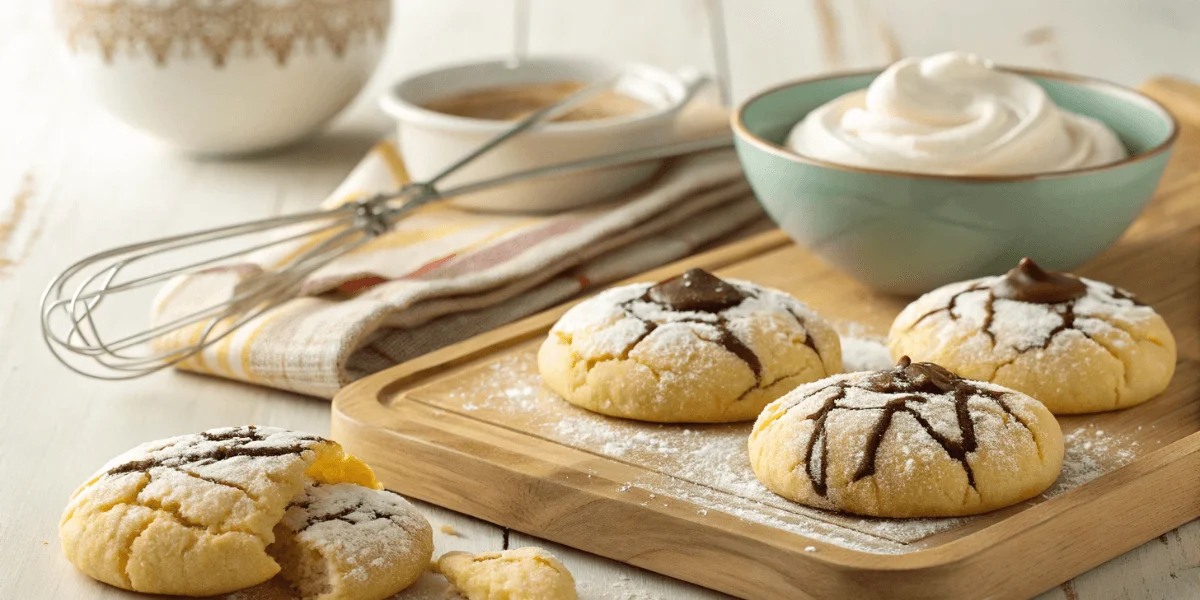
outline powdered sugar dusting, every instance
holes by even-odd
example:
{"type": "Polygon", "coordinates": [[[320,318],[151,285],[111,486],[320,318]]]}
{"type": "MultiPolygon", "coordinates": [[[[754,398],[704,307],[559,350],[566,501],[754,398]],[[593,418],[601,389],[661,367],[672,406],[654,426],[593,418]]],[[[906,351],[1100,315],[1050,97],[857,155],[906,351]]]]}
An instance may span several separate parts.
{"type": "Polygon", "coordinates": [[[1080,278],[1087,288],[1087,294],[1076,300],[1054,304],[1031,303],[994,297],[992,289],[1005,278],[993,276],[948,285],[928,293],[906,307],[896,319],[896,327],[903,332],[918,326],[933,327],[935,336],[944,344],[957,344],[976,349],[980,355],[992,355],[1005,360],[1025,351],[1046,347],[1054,334],[1081,336],[1085,334],[1112,333],[1119,344],[1125,328],[1152,318],[1155,313],[1152,308],[1138,304],[1125,292],[1106,283],[1080,278]]]}
{"type": "Polygon", "coordinates": [[[207,476],[230,478],[237,480],[252,477],[267,465],[274,465],[297,458],[315,445],[328,442],[318,436],[272,427],[241,426],[220,428],[144,443],[108,461],[96,474],[123,471],[144,471],[161,467],[169,468],[188,467],[204,471],[207,476]],[[206,456],[222,449],[236,449],[233,453],[218,460],[205,460],[206,456]],[[246,456],[237,455],[238,450],[246,450],[246,456]]]}
{"type": "MultiPolygon", "coordinates": [[[[801,386],[766,409],[756,434],[764,445],[785,444],[789,456],[803,456],[802,469],[818,494],[830,502],[822,505],[832,508],[838,504],[838,489],[825,490],[826,474],[824,436],[836,437],[839,451],[849,450],[848,463],[858,469],[874,468],[882,454],[901,463],[897,474],[911,477],[893,480],[919,493],[937,493],[941,486],[920,475],[949,458],[959,463],[970,481],[976,466],[972,453],[984,452],[991,467],[1015,475],[1021,473],[1023,459],[1041,456],[1036,438],[1028,423],[1035,421],[1036,402],[1026,396],[967,381],[957,381],[952,388],[944,387],[920,388],[906,371],[891,370],[882,372],[858,372],[839,375],[801,386]]],[[[977,487],[982,495],[987,489],[977,487]]]]}
{"type": "Polygon", "coordinates": [[[848,372],[882,370],[894,365],[883,336],[872,335],[860,323],[848,322],[839,325],[838,329],[841,343],[842,356],[844,369],[848,372]]]}
{"type": "MultiPolygon", "coordinates": [[[[682,500],[696,505],[689,513],[710,519],[721,513],[752,523],[780,529],[839,546],[869,553],[902,553],[922,548],[922,540],[990,516],[957,518],[895,519],[864,518],[809,508],[780,498],[760,484],[751,469],[745,444],[753,424],[695,425],[664,425],[604,417],[570,405],[542,386],[536,365],[535,349],[508,355],[462,376],[432,386],[421,397],[450,410],[644,468],[646,473],[634,480],[614,483],[615,490],[654,507],[682,500]]],[[[1136,450],[1130,447],[1127,459],[1114,460],[1111,452],[1124,444],[1121,439],[1082,430],[1068,434],[1063,477],[1042,496],[1047,499],[1129,462],[1136,450]]],[[[865,328],[855,325],[841,328],[856,333],[842,338],[847,368],[873,370],[893,366],[881,339],[865,334],[865,328]]],[[[932,410],[927,415],[940,431],[950,432],[950,414],[932,410]]],[[[999,429],[1000,414],[984,406],[976,407],[984,420],[997,419],[997,427],[980,427],[981,432],[999,429]]],[[[916,442],[904,445],[914,455],[930,445],[916,442]]],[[[1021,416],[1024,409],[1019,402],[1010,406],[1021,416]]],[[[983,383],[982,389],[1000,389],[983,383]]]]}
{"type": "Polygon", "coordinates": [[[735,279],[726,279],[727,283],[733,285],[747,297],[740,304],[719,312],[679,311],[642,299],[652,283],[633,284],[607,290],[567,311],[553,327],[550,335],[569,335],[586,332],[587,336],[574,336],[573,349],[586,359],[598,359],[621,355],[646,337],[649,322],[658,327],[648,341],[667,335],[686,342],[686,338],[715,341],[721,336],[718,324],[725,323],[736,333],[749,318],[758,321],[766,314],[780,317],[770,322],[791,330],[778,333],[805,340],[804,322],[814,322],[820,319],[811,309],[788,294],[735,279]]]}
{"type": "Polygon", "coordinates": [[[347,579],[366,581],[372,572],[387,568],[395,561],[408,559],[416,542],[415,536],[430,526],[409,502],[395,493],[367,488],[352,484],[316,485],[308,484],[302,497],[296,499],[284,515],[281,525],[294,532],[298,541],[325,554],[336,555],[350,568],[344,575],[347,579]]]}
{"type": "Polygon", "coordinates": [[[1063,470],[1059,479],[1043,496],[1050,497],[1087,483],[1110,471],[1125,466],[1136,458],[1139,451],[1139,443],[1121,436],[1117,436],[1089,424],[1064,434],[1065,450],[1063,470]]]}
{"type": "Polygon", "coordinates": [[[646,592],[644,582],[635,582],[627,575],[623,574],[614,579],[596,580],[586,580],[578,583],[577,591],[581,600],[658,600],[662,597],[646,592]]]}

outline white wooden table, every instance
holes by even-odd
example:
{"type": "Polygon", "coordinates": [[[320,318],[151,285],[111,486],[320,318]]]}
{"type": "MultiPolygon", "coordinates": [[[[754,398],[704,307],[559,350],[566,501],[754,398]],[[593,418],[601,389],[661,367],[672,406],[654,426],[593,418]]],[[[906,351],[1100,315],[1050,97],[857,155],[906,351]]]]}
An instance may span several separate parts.
{"type": "MultiPolygon", "coordinates": [[[[0,1],[0,402],[0,599],[131,597],[78,575],[61,556],[55,531],[60,511],[72,489],[106,459],[142,441],[224,425],[260,423],[327,434],[329,423],[327,402],[202,377],[168,373],[126,383],[100,383],[70,374],[54,362],[39,340],[36,312],[41,289],[50,276],[83,254],[142,238],[309,208],[327,194],[388,125],[372,102],[385,84],[400,74],[439,63],[507,52],[511,4],[489,0],[399,0],[389,53],[369,91],[320,139],[280,154],[237,162],[198,162],[172,153],[107,118],[81,98],[64,72],[45,0],[0,1]]],[[[1127,2],[1116,0],[1015,1],[912,0],[903,4],[872,0],[730,0],[726,6],[736,98],[783,79],[835,69],[881,64],[895,57],[956,48],[975,50],[1004,62],[1070,70],[1133,84],[1154,74],[1171,73],[1200,79],[1200,5],[1190,0],[1127,2]]],[[[676,66],[711,63],[699,0],[533,1],[532,50],[599,54],[676,66]]],[[[1042,599],[1200,598],[1200,522],[1193,522],[1043,594],[1042,599]]],[[[448,523],[462,535],[435,534],[438,552],[546,544],[575,572],[583,598],[717,598],[719,594],[512,532],[428,505],[420,506],[436,528],[448,523]]],[[[440,598],[440,578],[429,576],[403,598],[440,598]]]]}

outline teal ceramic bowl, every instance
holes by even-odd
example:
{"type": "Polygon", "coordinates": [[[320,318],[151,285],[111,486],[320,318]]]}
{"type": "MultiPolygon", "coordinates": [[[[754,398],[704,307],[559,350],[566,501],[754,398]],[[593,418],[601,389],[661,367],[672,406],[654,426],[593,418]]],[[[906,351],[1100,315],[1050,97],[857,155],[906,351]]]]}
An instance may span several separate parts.
{"type": "Polygon", "coordinates": [[[950,282],[1005,272],[1026,255],[1050,270],[1074,270],[1118,239],[1148,202],[1164,170],[1178,133],[1178,124],[1165,108],[1144,95],[1114,84],[1067,75],[1013,69],[1040,84],[1060,107],[1099,119],[1113,128],[1132,155],[1121,162],[1086,169],[1015,176],[943,176],[858,168],[801,157],[783,146],[790,129],[813,109],[845,93],[867,87],[878,72],[839,75],[787,84],[755,95],[742,104],[732,118],[738,153],[754,192],[771,217],[792,238],[854,278],[877,290],[905,294],[921,293],[950,282]]]}

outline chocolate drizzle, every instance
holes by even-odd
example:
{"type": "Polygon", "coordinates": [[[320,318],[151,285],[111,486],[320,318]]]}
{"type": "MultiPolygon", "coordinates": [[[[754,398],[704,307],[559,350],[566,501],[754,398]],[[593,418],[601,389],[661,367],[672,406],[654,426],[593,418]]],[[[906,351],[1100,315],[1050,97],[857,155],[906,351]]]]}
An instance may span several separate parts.
{"type": "Polygon", "coordinates": [[[237,439],[245,439],[255,441],[262,441],[266,439],[257,429],[255,425],[250,425],[243,428],[230,428],[221,432],[214,431],[203,431],[198,435],[209,441],[227,441],[237,439]]]}
{"type": "MultiPolygon", "coordinates": [[[[959,315],[954,311],[961,297],[972,292],[987,289],[987,286],[983,284],[976,284],[951,296],[946,306],[940,307],[929,311],[923,314],[914,321],[912,327],[914,327],[926,319],[936,314],[947,313],[951,320],[958,320],[959,315]]],[[[993,317],[993,312],[992,308],[994,300],[994,296],[989,295],[987,306],[986,324],[990,326],[991,321],[993,317]]],[[[991,334],[990,329],[987,333],[991,334]]]]}
{"type": "Polygon", "coordinates": [[[868,435],[860,461],[852,477],[852,482],[874,475],[879,448],[897,413],[906,413],[954,460],[962,465],[970,486],[975,487],[974,475],[967,457],[979,446],[969,408],[969,399],[976,397],[993,401],[1008,415],[1027,429],[1028,425],[1015,414],[1004,400],[1004,394],[980,388],[972,383],[933,363],[912,363],[908,357],[902,357],[895,368],[877,372],[870,377],[864,385],[853,385],[840,381],[818,391],[814,395],[833,390],[818,410],[804,418],[815,421],[814,429],[808,441],[804,459],[807,473],[815,492],[824,497],[827,493],[828,458],[827,454],[828,420],[833,412],[839,410],[864,411],[879,411],[880,415],[868,435]],[[939,433],[913,405],[928,403],[931,399],[915,394],[943,395],[952,393],[960,439],[956,440],[939,433]],[[885,394],[901,393],[906,395],[889,400],[881,407],[862,407],[839,405],[850,388],[885,394]]]}
{"type": "Polygon", "coordinates": [[[1137,299],[1134,295],[1122,289],[1112,286],[1111,287],[1111,295],[1113,299],[1130,301],[1134,306],[1145,306],[1142,302],[1137,299]]]}
{"type": "Polygon", "coordinates": [[[814,339],[810,333],[808,325],[804,318],[800,315],[791,307],[787,307],[787,311],[805,331],[805,339],[803,343],[811,349],[812,349],[819,358],[821,354],[817,347],[814,339]]]}
{"type": "MultiPolygon", "coordinates": [[[[333,513],[322,515],[313,515],[308,518],[301,527],[295,530],[297,533],[305,530],[319,523],[333,521],[342,521],[349,524],[356,524],[360,522],[369,521],[388,517],[370,509],[363,509],[363,504],[360,502],[333,513]],[[350,514],[362,512],[364,517],[370,517],[365,519],[354,520],[349,518],[350,514]]],[[[303,508],[307,508],[308,504],[300,505],[303,508]]]]}
{"type": "Polygon", "coordinates": [[[1056,311],[1062,320],[1060,324],[1056,326],[1047,333],[1040,345],[1033,345],[1016,349],[1018,353],[1023,353],[1035,349],[1047,349],[1056,335],[1064,331],[1070,330],[1074,330],[1078,331],[1086,337],[1091,338],[1089,334],[1075,327],[1075,322],[1074,301],[1063,304],[1061,309],[1056,308],[1056,311]]]}
{"type": "Polygon", "coordinates": [[[326,440],[316,436],[296,436],[293,443],[275,446],[270,445],[249,447],[248,443],[266,441],[268,436],[257,430],[254,425],[220,432],[203,432],[199,435],[208,441],[231,442],[231,444],[194,452],[184,452],[180,454],[146,458],[121,464],[106,471],[106,475],[116,475],[134,472],[144,472],[156,467],[177,468],[188,465],[203,465],[235,457],[275,457],[300,454],[310,449],[312,444],[326,440]]]}
{"type": "MultiPolygon", "coordinates": [[[[620,307],[627,317],[641,321],[645,331],[623,349],[621,355],[623,359],[640,343],[656,330],[659,324],[640,317],[633,309],[633,304],[639,302],[655,304],[665,309],[685,313],[708,313],[716,316],[716,320],[685,316],[671,322],[697,323],[712,326],[718,330],[719,336],[716,342],[743,361],[752,372],[756,381],[755,388],[760,387],[763,367],[761,360],[754,351],[733,332],[728,321],[721,313],[726,310],[738,306],[747,299],[756,297],[753,291],[742,290],[702,269],[694,268],[681,275],[661,282],[649,288],[641,296],[621,303],[620,307]]],[[[806,332],[805,344],[820,354],[804,320],[796,311],[788,306],[787,311],[806,332]]]]}
{"type": "Polygon", "coordinates": [[[1033,261],[1027,257],[1021,260],[1018,266],[1011,270],[992,287],[992,294],[997,298],[1042,304],[1058,304],[1076,300],[1087,295],[1087,286],[1079,279],[1073,275],[1060,272],[1049,272],[1042,269],[1033,261]]]}
{"type": "Polygon", "coordinates": [[[834,386],[835,393],[826,399],[821,409],[805,418],[816,421],[814,430],[808,441],[805,458],[806,469],[815,491],[823,497],[827,492],[827,457],[826,424],[830,412],[836,408],[836,402],[845,397],[846,387],[842,386],[834,386]],[[820,463],[814,466],[813,459],[814,449],[819,440],[820,446],[820,463]]]}
{"type": "MultiPolygon", "coordinates": [[[[987,290],[981,331],[996,344],[996,335],[993,329],[995,318],[995,303],[998,299],[1045,305],[1062,319],[1061,323],[1049,330],[1041,342],[1014,349],[1019,353],[1048,348],[1058,333],[1074,330],[1089,338],[1089,334],[1076,326],[1076,302],[1089,294],[1089,286],[1078,278],[1070,274],[1045,271],[1028,258],[1024,258],[1018,266],[991,284],[977,283],[951,296],[947,305],[927,311],[915,320],[910,328],[914,328],[927,318],[945,312],[953,322],[961,317],[956,311],[961,297],[969,293],[987,290]]],[[[1127,301],[1136,306],[1143,306],[1132,294],[1111,285],[1107,300],[1104,294],[1093,294],[1092,298],[1099,302],[1111,305],[1121,306],[1113,302],[1127,301]]]]}
{"type": "Polygon", "coordinates": [[[756,386],[761,382],[762,362],[754,351],[733,333],[728,326],[728,321],[722,317],[716,325],[720,333],[719,343],[728,351],[735,355],[745,363],[755,376],[756,386]]]}
{"type": "MultiPolygon", "coordinates": [[[[400,515],[382,513],[375,509],[366,507],[362,500],[332,513],[324,514],[314,514],[309,516],[300,527],[294,530],[297,534],[319,523],[334,521],[341,521],[353,525],[383,519],[390,520],[399,525],[400,515]]],[[[302,500],[292,503],[289,507],[297,507],[308,510],[312,505],[311,497],[306,495],[302,500]]],[[[314,489],[322,484],[313,484],[314,489]]],[[[384,493],[393,493],[385,490],[384,493]]]]}

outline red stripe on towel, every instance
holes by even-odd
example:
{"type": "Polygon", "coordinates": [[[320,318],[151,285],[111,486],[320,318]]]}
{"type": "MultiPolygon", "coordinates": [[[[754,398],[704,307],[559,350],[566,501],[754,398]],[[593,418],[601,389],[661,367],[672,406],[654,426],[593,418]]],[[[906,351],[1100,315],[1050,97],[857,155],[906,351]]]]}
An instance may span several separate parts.
{"type": "Polygon", "coordinates": [[[572,232],[589,222],[585,219],[573,218],[562,218],[554,220],[539,228],[524,232],[464,257],[459,261],[441,268],[441,264],[435,264],[427,269],[422,269],[405,277],[439,278],[443,279],[482,271],[507,261],[538,245],[546,240],[572,232]]]}

